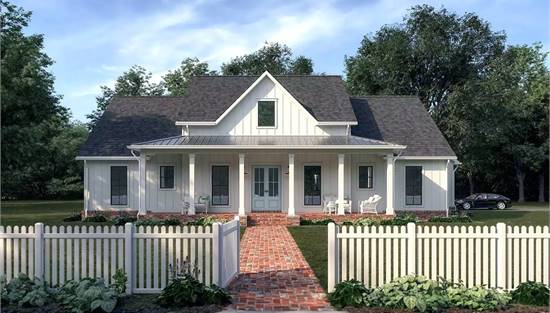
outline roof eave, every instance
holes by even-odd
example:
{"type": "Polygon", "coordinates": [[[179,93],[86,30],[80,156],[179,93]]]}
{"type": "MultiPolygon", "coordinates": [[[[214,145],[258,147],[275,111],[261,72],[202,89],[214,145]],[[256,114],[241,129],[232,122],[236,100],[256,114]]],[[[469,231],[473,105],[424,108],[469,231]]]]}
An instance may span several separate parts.
{"type": "Polygon", "coordinates": [[[139,151],[143,149],[171,150],[202,149],[252,149],[259,150],[263,149],[267,150],[282,149],[299,149],[303,150],[322,149],[338,150],[339,149],[368,150],[402,150],[406,148],[406,146],[400,145],[315,145],[307,146],[285,145],[130,145],[126,148],[139,151]]]}

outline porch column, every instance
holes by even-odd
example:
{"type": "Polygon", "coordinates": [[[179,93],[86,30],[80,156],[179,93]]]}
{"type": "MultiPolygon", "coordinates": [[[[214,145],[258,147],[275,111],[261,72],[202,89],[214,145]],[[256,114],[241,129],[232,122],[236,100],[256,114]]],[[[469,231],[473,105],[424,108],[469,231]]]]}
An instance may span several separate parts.
{"type": "Polygon", "coordinates": [[[288,175],[288,179],[289,193],[288,197],[289,201],[288,210],[288,216],[294,216],[295,214],[295,203],[294,199],[295,187],[295,175],[294,167],[295,155],[293,154],[289,154],[288,175]]]}
{"type": "Polygon", "coordinates": [[[245,201],[245,154],[240,152],[239,157],[239,203],[238,212],[239,216],[246,216],[244,203],[245,201]]]}
{"type": "Polygon", "coordinates": [[[188,193],[189,193],[188,197],[189,201],[188,215],[194,215],[195,213],[195,187],[194,189],[195,181],[195,154],[191,153],[189,155],[189,189],[188,193]]]}
{"type": "Polygon", "coordinates": [[[89,182],[88,184],[89,171],[88,167],[87,162],[88,161],[84,160],[84,178],[83,176],[84,182],[83,181],[84,187],[84,214],[86,218],[88,213],[89,207],[89,182]]]}
{"type": "MultiPolygon", "coordinates": [[[[338,154],[338,203],[343,203],[344,199],[345,185],[345,155],[343,154],[338,154]]],[[[345,213],[344,208],[342,205],[338,205],[338,214],[340,215],[344,215],[345,213]]]]}
{"type": "Polygon", "coordinates": [[[386,164],[387,162],[386,171],[386,209],[386,215],[394,215],[394,172],[395,160],[393,154],[386,156],[386,164]]]}
{"type": "Polygon", "coordinates": [[[145,154],[141,153],[140,152],[138,168],[139,168],[139,196],[138,194],[139,202],[139,206],[138,215],[145,215],[146,213],[146,158],[147,158],[145,154]]]}

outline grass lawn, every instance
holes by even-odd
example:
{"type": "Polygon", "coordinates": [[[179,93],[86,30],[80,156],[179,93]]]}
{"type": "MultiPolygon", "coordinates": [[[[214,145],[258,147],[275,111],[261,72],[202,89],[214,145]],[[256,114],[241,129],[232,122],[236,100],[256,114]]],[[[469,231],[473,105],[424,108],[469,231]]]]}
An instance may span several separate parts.
{"type": "Polygon", "coordinates": [[[534,225],[532,226],[541,225],[550,225],[550,214],[548,210],[526,211],[504,210],[505,211],[489,210],[474,210],[470,212],[475,223],[469,225],[493,225],[497,223],[502,222],[512,225],[534,225]]]}
{"type": "Polygon", "coordinates": [[[65,201],[50,201],[38,200],[36,201],[1,201],[0,222],[1,225],[31,225],[38,222],[42,222],[49,225],[55,225],[62,224],[64,218],[74,213],[80,212],[83,207],[83,200],[65,201]]]}
{"type": "Polygon", "coordinates": [[[327,288],[327,264],[328,260],[327,249],[327,226],[296,226],[288,228],[290,232],[300,249],[306,260],[314,271],[316,276],[320,281],[322,287],[326,290],[327,288]]]}

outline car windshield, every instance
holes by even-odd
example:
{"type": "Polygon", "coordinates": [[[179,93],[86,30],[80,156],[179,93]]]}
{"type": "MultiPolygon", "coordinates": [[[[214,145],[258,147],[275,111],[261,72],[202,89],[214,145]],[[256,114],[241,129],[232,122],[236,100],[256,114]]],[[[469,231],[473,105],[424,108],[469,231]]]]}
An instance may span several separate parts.
{"type": "Polygon", "coordinates": [[[464,199],[469,200],[474,200],[476,198],[477,194],[473,194],[468,196],[464,199]]]}

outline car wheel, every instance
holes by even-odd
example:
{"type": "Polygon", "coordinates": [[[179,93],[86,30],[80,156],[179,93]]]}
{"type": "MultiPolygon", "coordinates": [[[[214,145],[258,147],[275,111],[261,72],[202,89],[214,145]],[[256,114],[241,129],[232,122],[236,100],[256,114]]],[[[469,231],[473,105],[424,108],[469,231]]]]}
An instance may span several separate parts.
{"type": "Polygon", "coordinates": [[[471,208],[471,204],[467,202],[463,204],[463,209],[465,210],[469,210],[471,208]]]}
{"type": "Polygon", "coordinates": [[[504,202],[500,201],[497,204],[497,209],[502,210],[506,208],[506,204],[504,202]]]}

